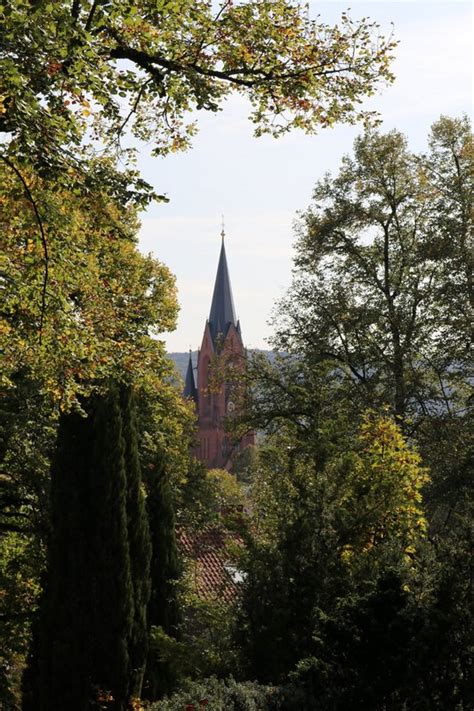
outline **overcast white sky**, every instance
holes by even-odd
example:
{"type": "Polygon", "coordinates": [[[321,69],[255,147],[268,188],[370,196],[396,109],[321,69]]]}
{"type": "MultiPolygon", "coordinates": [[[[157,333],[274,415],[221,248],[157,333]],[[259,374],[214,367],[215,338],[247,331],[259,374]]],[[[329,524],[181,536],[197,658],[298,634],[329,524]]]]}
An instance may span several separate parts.
{"type": "MultiPolygon", "coordinates": [[[[181,309],[176,331],[164,336],[169,351],[182,351],[200,346],[204,325],[209,311],[220,246],[221,213],[225,214],[226,248],[237,314],[241,321],[244,342],[249,347],[266,347],[265,340],[271,334],[267,322],[275,302],[289,285],[292,267],[293,223],[298,211],[308,207],[315,182],[327,171],[337,171],[342,156],[350,151],[360,127],[338,126],[311,137],[297,131],[281,139],[253,138],[245,101],[238,97],[228,101],[225,110],[215,115],[200,115],[199,130],[191,151],[153,160],[142,150],[139,169],[158,191],[167,193],[171,203],[151,206],[142,221],[140,247],[166,263],[176,275],[181,309]]],[[[430,125],[442,114],[457,116],[464,112],[472,114],[473,82],[473,12],[471,3],[460,0],[422,2],[418,0],[332,2],[310,2],[312,16],[319,13],[323,22],[335,22],[349,5],[353,17],[367,16],[379,22],[383,31],[390,32],[392,21],[399,44],[394,70],[397,78],[394,84],[366,103],[367,108],[379,110],[383,119],[382,131],[397,128],[405,133],[413,150],[424,150],[430,125]]]]}

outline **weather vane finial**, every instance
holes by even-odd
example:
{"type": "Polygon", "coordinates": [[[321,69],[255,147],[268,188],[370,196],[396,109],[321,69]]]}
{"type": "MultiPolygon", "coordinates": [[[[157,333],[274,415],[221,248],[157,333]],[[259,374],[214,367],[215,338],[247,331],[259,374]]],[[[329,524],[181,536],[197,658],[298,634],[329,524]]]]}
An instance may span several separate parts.
{"type": "Polygon", "coordinates": [[[224,216],[222,213],[221,218],[222,218],[221,223],[221,233],[222,241],[224,240],[225,234],[225,227],[224,220],[224,216]]]}

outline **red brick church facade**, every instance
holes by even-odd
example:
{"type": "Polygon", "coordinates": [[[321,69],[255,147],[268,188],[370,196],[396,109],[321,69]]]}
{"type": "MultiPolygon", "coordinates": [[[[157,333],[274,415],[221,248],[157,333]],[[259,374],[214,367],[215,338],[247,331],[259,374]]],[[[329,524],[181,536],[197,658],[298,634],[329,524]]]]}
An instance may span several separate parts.
{"type": "Polygon", "coordinates": [[[198,416],[198,444],[195,455],[210,468],[222,468],[231,469],[233,460],[238,452],[255,443],[254,433],[249,433],[240,442],[234,443],[225,430],[225,418],[232,415],[236,407],[235,399],[236,391],[235,384],[227,381],[230,363],[238,373],[244,366],[245,352],[241,335],[240,323],[236,318],[225,249],[223,232],[222,243],[209,317],[205,325],[201,348],[198,352],[197,381],[196,385],[191,353],[185,383],[184,396],[195,400],[198,416]],[[217,384],[211,380],[214,368],[224,374],[217,384]]]}

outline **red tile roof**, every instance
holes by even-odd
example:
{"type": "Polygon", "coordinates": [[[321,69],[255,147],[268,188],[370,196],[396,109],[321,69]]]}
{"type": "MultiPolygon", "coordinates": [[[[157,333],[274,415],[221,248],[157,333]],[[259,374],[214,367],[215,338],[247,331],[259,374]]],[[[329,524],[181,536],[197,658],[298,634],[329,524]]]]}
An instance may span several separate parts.
{"type": "Polygon", "coordinates": [[[190,563],[195,585],[196,591],[200,598],[209,601],[220,601],[224,603],[232,603],[238,596],[240,592],[239,572],[234,563],[230,548],[243,545],[242,539],[237,535],[217,526],[208,526],[199,531],[193,531],[181,529],[178,533],[178,540],[183,553],[190,563]]]}

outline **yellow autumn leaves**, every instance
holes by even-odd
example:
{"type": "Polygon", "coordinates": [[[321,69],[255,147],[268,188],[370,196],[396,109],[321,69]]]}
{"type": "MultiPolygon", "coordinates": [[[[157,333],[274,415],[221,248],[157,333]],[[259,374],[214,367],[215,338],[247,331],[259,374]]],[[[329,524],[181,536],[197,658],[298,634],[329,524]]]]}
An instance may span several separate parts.
{"type": "Polygon", "coordinates": [[[21,369],[39,382],[44,393],[65,410],[73,405],[78,394],[87,392],[93,382],[120,375],[145,381],[163,369],[163,347],[151,336],[173,327],[177,309],[174,280],[168,269],[156,260],[140,254],[135,246],[136,216],[134,209],[121,209],[98,190],[84,197],[61,185],[49,184],[23,168],[24,176],[40,212],[44,237],[48,250],[47,264],[39,236],[39,227],[31,203],[14,173],[6,166],[0,167],[0,223],[4,225],[0,269],[6,276],[1,290],[4,308],[0,322],[0,348],[3,354],[0,370],[0,382],[5,388],[14,387],[15,374],[21,369]]]}
{"type": "Polygon", "coordinates": [[[345,505],[349,507],[356,506],[361,513],[353,532],[352,540],[341,547],[341,559],[350,564],[358,554],[368,553],[386,541],[396,541],[403,550],[406,562],[410,562],[417,549],[417,543],[426,535],[427,525],[422,504],[422,489],[429,481],[428,471],[422,464],[420,456],[415,449],[409,447],[398,425],[390,417],[381,417],[369,411],[363,419],[358,438],[358,450],[353,459],[345,481],[345,505]]]}

